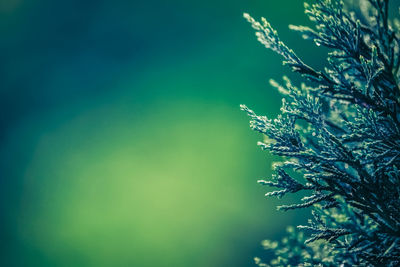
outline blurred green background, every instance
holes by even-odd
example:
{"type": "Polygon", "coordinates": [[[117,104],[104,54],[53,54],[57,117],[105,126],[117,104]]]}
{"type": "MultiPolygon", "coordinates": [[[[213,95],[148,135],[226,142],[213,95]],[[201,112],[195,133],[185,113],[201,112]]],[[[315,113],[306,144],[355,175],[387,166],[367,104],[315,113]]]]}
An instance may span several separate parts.
{"type": "Polygon", "coordinates": [[[280,95],[268,85],[268,78],[278,79],[290,71],[282,66],[280,57],[265,49],[256,40],[252,29],[242,17],[244,11],[256,17],[265,16],[280,33],[282,39],[311,65],[318,66],[323,53],[288,29],[287,24],[307,24],[302,1],[292,0],[269,1],[265,0],[144,1],[24,0],[0,0],[0,152],[1,266],[191,266],[195,267],[254,266],[252,257],[264,255],[259,242],[265,238],[279,238],[288,225],[308,219],[297,212],[276,212],[275,205],[279,202],[263,197],[266,190],[256,183],[257,179],[270,177],[272,157],[256,147],[256,141],[263,138],[249,129],[247,116],[238,109],[243,102],[260,113],[273,116],[279,113],[280,95]]]}

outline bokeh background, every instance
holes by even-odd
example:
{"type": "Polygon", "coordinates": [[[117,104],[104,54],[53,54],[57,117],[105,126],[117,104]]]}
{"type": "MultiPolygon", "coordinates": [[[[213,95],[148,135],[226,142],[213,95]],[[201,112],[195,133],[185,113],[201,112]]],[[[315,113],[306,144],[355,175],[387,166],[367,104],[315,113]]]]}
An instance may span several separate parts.
{"type": "Polygon", "coordinates": [[[270,177],[273,158],[255,145],[260,136],[249,129],[247,116],[238,109],[242,102],[259,112],[272,117],[279,113],[280,96],[268,83],[269,78],[278,79],[290,71],[281,64],[280,57],[265,49],[256,40],[252,29],[241,16],[244,11],[256,17],[265,16],[280,33],[281,38],[311,65],[319,66],[325,53],[287,29],[288,24],[307,24],[302,1],[292,0],[269,1],[265,0],[208,0],[198,1],[168,0],[127,1],[119,0],[73,0],[65,1],[43,0],[0,0],[0,220],[0,266],[190,266],[195,267],[254,266],[252,257],[264,255],[259,241],[266,238],[277,239],[283,234],[287,225],[305,221],[307,217],[297,212],[277,212],[275,207],[278,202],[263,196],[267,190],[256,183],[257,179],[270,177]]]}

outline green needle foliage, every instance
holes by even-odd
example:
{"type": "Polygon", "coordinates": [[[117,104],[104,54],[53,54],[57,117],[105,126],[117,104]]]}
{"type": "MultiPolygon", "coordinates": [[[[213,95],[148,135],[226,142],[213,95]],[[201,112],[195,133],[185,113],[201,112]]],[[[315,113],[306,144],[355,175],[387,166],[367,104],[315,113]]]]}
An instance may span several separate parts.
{"type": "Polygon", "coordinates": [[[316,0],[314,4],[305,4],[305,12],[316,27],[290,26],[293,30],[300,32],[303,38],[311,40],[318,46],[328,47],[327,67],[323,70],[316,70],[305,63],[281,41],[277,33],[263,17],[260,23],[247,14],[243,14],[256,31],[257,38],[266,47],[282,56],[286,65],[304,78],[304,83],[298,88],[285,77],[283,83],[271,82],[284,96],[280,115],[272,120],[264,116],[260,116],[244,105],[240,106],[251,117],[250,128],[265,135],[264,141],[258,143],[261,148],[281,157],[283,160],[275,165],[275,173],[271,181],[259,180],[260,184],[278,188],[266,195],[280,198],[286,194],[302,191],[306,196],[298,203],[279,206],[282,211],[310,207],[312,215],[308,225],[298,226],[296,230],[290,228],[287,236],[280,242],[264,241],[263,245],[275,255],[272,261],[264,264],[260,258],[254,259],[259,266],[400,266],[400,91],[399,87],[400,45],[400,20],[389,18],[389,0],[358,0],[359,10],[349,11],[343,1],[325,0],[316,0]]]}

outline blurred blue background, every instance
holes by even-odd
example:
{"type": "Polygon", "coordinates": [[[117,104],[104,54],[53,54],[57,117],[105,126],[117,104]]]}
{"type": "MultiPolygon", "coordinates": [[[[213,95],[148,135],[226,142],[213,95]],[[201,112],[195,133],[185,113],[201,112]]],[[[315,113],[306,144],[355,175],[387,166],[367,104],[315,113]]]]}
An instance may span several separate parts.
{"type": "Polygon", "coordinates": [[[247,116],[238,109],[243,102],[258,112],[272,117],[279,113],[280,96],[268,83],[269,78],[278,79],[290,71],[281,64],[280,57],[265,49],[256,40],[252,29],[242,17],[244,11],[258,18],[264,15],[279,32],[282,39],[311,65],[318,66],[323,53],[288,29],[287,24],[308,24],[301,1],[231,0],[184,1],[180,0],[108,1],[1,0],[0,5],[0,152],[1,266],[191,266],[195,267],[254,266],[252,257],[264,255],[259,242],[265,238],[279,238],[287,225],[307,220],[295,212],[285,213],[275,211],[277,201],[263,197],[266,190],[256,183],[257,179],[270,177],[272,157],[255,146],[262,137],[249,129],[247,116]]]}

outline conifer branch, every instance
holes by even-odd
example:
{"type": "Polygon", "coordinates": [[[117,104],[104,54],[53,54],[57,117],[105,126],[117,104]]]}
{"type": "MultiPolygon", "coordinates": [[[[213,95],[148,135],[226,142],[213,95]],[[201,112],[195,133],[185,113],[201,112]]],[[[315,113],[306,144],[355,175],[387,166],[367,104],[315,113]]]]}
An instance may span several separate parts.
{"type": "MultiPolygon", "coordinates": [[[[250,127],[266,137],[259,144],[261,148],[285,159],[276,168],[272,180],[259,180],[260,184],[278,188],[266,195],[280,198],[287,194],[302,191],[309,194],[299,203],[278,206],[278,209],[287,210],[311,207],[313,218],[308,226],[299,226],[300,230],[311,232],[311,236],[301,244],[297,242],[277,244],[272,249],[277,257],[269,265],[257,258],[256,263],[260,266],[302,265],[307,266],[400,266],[400,250],[396,249],[400,242],[400,93],[399,85],[400,51],[400,19],[389,19],[389,0],[360,0],[360,12],[350,12],[342,1],[316,0],[314,4],[305,4],[306,13],[316,27],[289,26],[317,46],[324,46],[331,50],[328,55],[328,67],[323,70],[315,70],[306,64],[280,40],[278,34],[263,17],[260,23],[247,14],[243,15],[256,31],[257,39],[266,47],[282,56],[285,64],[305,78],[305,83],[298,88],[285,76],[283,85],[271,79],[271,85],[284,95],[280,114],[275,120],[259,115],[244,105],[240,106],[251,118],[250,127]],[[292,245],[302,251],[298,256],[288,253],[292,245]],[[303,176],[306,183],[300,182],[295,177],[303,176]]],[[[303,234],[292,230],[291,234],[294,239],[303,234]]]]}

